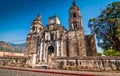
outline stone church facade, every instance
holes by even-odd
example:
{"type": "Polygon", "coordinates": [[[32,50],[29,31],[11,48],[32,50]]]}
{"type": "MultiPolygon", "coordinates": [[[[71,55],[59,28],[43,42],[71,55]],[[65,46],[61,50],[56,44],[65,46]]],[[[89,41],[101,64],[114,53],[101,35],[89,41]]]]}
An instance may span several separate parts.
{"type": "Polygon", "coordinates": [[[58,17],[57,16],[49,17],[48,20],[48,24],[44,27],[43,28],[42,20],[40,15],[38,15],[36,19],[33,20],[30,28],[30,32],[27,37],[26,42],[25,56],[29,57],[28,58],[27,63],[28,64],[33,67],[37,66],[38,65],[48,65],[52,63],[54,58],[57,58],[64,57],[64,59],[69,57],[73,57],[75,58],[80,57],[95,56],[97,52],[95,42],[94,35],[86,35],[84,34],[84,30],[82,26],[82,16],[81,16],[79,7],[77,6],[75,2],[74,1],[70,9],[69,10],[69,30],[66,30],[60,23],[60,21],[58,17]]]}

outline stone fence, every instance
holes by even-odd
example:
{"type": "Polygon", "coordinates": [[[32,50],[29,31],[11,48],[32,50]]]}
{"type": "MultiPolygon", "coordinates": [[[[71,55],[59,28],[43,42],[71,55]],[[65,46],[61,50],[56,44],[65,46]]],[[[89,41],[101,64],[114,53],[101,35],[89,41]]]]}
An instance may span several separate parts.
{"type": "MultiPolygon", "coordinates": [[[[84,70],[89,71],[120,71],[120,57],[109,57],[103,56],[105,57],[92,56],[88,56],[90,57],[61,57],[52,59],[52,64],[50,64],[48,65],[52,67],[50,68],[56,69],[71,70],[79,70],[83,71],[81,70],[86,71],[84,70]]],[[[26,63],[27,57],[10,57],[6,56],[8,57],[0,57],[0,66],[13,66],[18,67],[16,66],[21,67],[26,67],[27,65],[26,63]]]]}
{"type": "Polygon", "coordinates": [[[58,67],[56,67],[60,69],[73,70],[81,70],[96,71],[120,71],[120,57],[96,57],[98,56],[94,57],[96,56],[92,57],[94,56],[91,56],[87,57],[79,57],[71,58],[69,57],[65,58],[67,57],[57,58],[54,59],[55,63],[57,63],[58,67]]]}
{"type": "Polygon", "coordinates": [[[21,56],[4,56],[0,57],[0,66],[7,66],[20,67],[25,67],[26,65],[26,63],[27,57],[21,56]]]}

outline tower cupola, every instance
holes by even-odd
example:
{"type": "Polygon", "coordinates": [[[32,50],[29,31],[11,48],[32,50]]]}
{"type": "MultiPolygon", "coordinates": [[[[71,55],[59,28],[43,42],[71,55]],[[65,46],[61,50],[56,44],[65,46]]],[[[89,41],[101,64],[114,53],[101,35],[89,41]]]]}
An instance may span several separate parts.
{"type": "Polygon", "coordinates": [[[41,16],[40,16],[38,13],[37,18],[35,18],[32,22],[30,30],[30,33],[38,33],[43,29],[41,16]]]}
{"type": "Polygon", "coordinates": [[[72,5],[69,11],[69,20],[70,30],[80,30],[82,27],[82,18],[80,14],[80,10],[76,4],[74,0],[72,4],[72,5]]]}

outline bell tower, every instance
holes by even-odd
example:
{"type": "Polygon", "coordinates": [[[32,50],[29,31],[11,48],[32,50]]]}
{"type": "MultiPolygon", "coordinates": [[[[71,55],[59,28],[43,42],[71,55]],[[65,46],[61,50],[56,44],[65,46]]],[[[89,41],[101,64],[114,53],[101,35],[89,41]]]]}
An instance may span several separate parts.
{"type": "Polygon", "coordinates": [[[36,64],[37,56],[37,51],[38,47],[37,49],[38,44],[39,32],[40,34],[43,29],[41,17],[42,16],[38,15],[37,18],[35,18],[32,22],[30,29],[30,32],[27,37],[26,42],[25,55],[26,56],[30,58],[27,62],[27,64],[29,64],[34,66],[36,64]]]}
{"type": "Polygon", "coordinates": [[[32,33],[38,33],[43,29],[41,17],[38,13],[37,18],[34,19],[31,25],[30,32],[30,33],[34,34],[32,33]]]}
{"type": "Polygon", "coordinates": [[[69,27],[71,28],[68,28],[72,31],[74,31],[82,29],[82,18],[80,14],[80,10],[77,6],[74,0],[72,4],[72,5],[69,11],[69,27]]]}
{"type": "Polygon", "coordinates": [[[67,38],[68,36],[68,39],[67,39],[69,43],[68,47],[70,48],[69,51],[68,55],[71,57],[72,57],[87,56],[86,49],[85,38],[84,31],[82,27],[82,17],[81,16],[79,7],[76,5],[75,1],[73,1],[72,5],[69,11],[69,30],[67,38]]]}

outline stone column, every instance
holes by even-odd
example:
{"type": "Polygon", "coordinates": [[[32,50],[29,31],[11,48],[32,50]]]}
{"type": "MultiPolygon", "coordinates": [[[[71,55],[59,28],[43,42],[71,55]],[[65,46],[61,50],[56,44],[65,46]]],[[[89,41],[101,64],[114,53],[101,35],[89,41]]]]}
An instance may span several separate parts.
{"type": "Polygon", "coordinates": [[[41,42],[40,47],[40,62],[42,62],[42,61],[43,57],[42,59],[43,55],[42,57],[43,49],[43,42],[41,42]]]}
{"type": "Polygon", "coordinates": [[[47,62],[46,51],[46,47],[45,49],[46,44],[44,43],[43,51],[44,51],[43,55],[43,59],[45,63],[47,62]]]}
{"type": "Polygon", "coordinates": [[[59,46],[59,41],[57,41],[57,57],[60,56],[60,52],[59,50],[60,44],[59,46]]]}
{"type": "Polygon", "coordinates": [[[36,54],[33,54],[32,65],[32,67],[34,67],[36,63],[36,54]]]}
{"type": "Polygon", "coordinates": [[[61,51],[61,56],[63,56],[63,40],[61,40],[61,50],[60,53],[61,51]]]}

